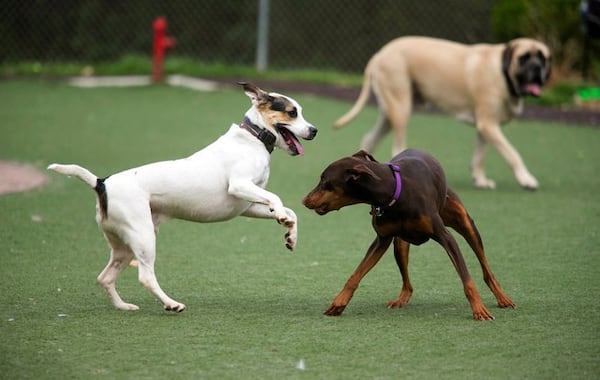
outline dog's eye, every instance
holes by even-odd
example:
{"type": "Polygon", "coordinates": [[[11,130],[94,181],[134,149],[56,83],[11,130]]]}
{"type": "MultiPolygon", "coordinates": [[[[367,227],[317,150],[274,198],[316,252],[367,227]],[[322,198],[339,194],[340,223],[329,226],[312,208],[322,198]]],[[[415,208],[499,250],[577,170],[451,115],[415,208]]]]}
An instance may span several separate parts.
{"type": "Polygon", "coordinates": [[[321,176],[320,183],[320,188],[325,191],[329,191],[333,190],[333,186],[330,181],[326,180],[322,177],[321,176]]]}
{"type": "Polygon", "coordinates": [[[545,65],[546,59],[546,58],[542,52],[540,51],[537,52],[537,57],[540,61],[542,65],[545,65]]]}
{"type": "Polygon", "coordinates": [[[527,53],[522,55],[517,59],[519,60],[519,64],[525,64],[530,58],[530,53],[527,53]]]}
{"type": "Polygon", "coordinates": [[[297,111],[295,107],[294,109],[291,109],[293,110],[287,112],[290,117],[292,118],[296,118],[297,116],[297,111]]]}

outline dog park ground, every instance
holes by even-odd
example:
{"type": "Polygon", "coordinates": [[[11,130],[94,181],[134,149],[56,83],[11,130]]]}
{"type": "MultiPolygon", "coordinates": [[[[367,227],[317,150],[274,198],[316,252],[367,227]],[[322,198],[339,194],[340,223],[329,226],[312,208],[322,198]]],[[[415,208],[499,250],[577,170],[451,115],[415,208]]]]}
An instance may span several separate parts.
{"type": "MultiPolygon", "coordinates": [[[[139,312],[115,311],[95,280],[107,261],[108,249],[94,221],[94,193],[77,181],[48,173],[49,182],[34,190],[0,196],[0,372],[10,378],[276,378],[380,378],[507,379],[592,378],[600,372],[599,261],[600,130],[558,121],[515,120],[504,129],[510,141],[516,146],[541,184],[538,192],[526,192],[517,185],[509,168],[493,150],[488,159],[488,175],[498,183],[495,191],[475,190],[469,177],[469,163],[475,138],[474,129],[443,115],[414,114],[409,129],[409,146],[428,150],[442,162],[450,184],[456,190],[477,223],[496,276],[518,307],[514,310],[496,309],[494,299],[484,284],[473,252],[459,239],[460,247],[485,303],[497,319],[491,323],[473,321],[456,272],[441,247],[431,242],[411,250],[411,275],[415,291],[407,308],[389,311],[384,305],[399,294],[401,282],[390,251],[364,280],[342,317],[326,317],[322,314],[363,255],[373,238],[367,206],[351,207],[321,218],[303,207],[300,199],[317,183],[319,174],[329,162],[356,151],[362,134],[375,123],[376,109],[370,106],[347,129],[332,131],[330,124],[348,109],[349,102],[299,93],[289,93],[302,104],[305,117],[321,129],[315,141],[304,142],[305,156],[297,157],[274,151],[269,186],[299,217],[299,240],[295,253],[289,253],[281,243],[281,227],[272,221],[240,218],[214,225],[172,221],[161,226],[157,251],[157,275],[163,286],[189,306],[183,314],[169,314],[138,282],[135,268],[126,269],[118,284],[123,297],[140,305],[139,312]]],[[[241,118],[249,106],[247,98],[239,89],[203,92],[165,86],[82,89],[59,83],[17,81],[1,83],[0,159],[25,163],[41,170],[51,162],[76,162],[101,175],[149,162],[187,156],[214,140],[241,118]]],[[[381,162],[389,158],[390,137],[374,153],[381,162]]],[[[288,93],[288,89],[258,83],[268,90],[288,93]]]]}

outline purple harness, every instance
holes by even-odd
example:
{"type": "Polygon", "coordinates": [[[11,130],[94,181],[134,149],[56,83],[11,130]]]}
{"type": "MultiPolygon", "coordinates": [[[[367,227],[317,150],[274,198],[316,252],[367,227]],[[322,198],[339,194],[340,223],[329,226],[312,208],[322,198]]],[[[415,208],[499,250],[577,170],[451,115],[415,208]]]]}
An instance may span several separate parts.
{"type": "Polygon", "coordinates": [[[385,164],[391,169],[394,174],[396,184],[394,194],[392,199],[387,205],[383,206],[378,206],[374,207],[375,215],[378,216],[382,216],[385,210],[386,209],[394,205],[398,200],[400,196],[402,187],[402,183],[400,173],[400,167],[392,163],[389,162],[385,164]]]}

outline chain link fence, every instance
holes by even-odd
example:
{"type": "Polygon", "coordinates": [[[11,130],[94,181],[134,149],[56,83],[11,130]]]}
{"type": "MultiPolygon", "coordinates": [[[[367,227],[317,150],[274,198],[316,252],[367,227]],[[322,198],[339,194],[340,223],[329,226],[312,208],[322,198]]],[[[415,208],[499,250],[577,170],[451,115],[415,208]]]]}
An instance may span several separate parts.
{"type": "MultiPolygon", "coordinates": [[[[5,0],[0,10],[0,63],[31,61],[40,62],[73,62],[91,64],[116,60],[129,55],[150,56],[152,48],[152,24],[155,17],[164,16],[168,22],[168,35],[176,39],[177,44],[170,56],[186,57],[201,62],[253,66],[256,60],[257,38],[257,25],[259,0],[201,0],[156,1],[138,0],[5,0]]],[[[275,68],[330,69],[353,72],[360,72],[371,55],[389,40],[402,35],[423,35],[444,38],[466,43],[487,42],[499,42],[492,33],[491,16],[496,0],[455,0],[433,1],[396,0],[270,0],[269,5],[268,50],[268,67],[275,68]]]]}

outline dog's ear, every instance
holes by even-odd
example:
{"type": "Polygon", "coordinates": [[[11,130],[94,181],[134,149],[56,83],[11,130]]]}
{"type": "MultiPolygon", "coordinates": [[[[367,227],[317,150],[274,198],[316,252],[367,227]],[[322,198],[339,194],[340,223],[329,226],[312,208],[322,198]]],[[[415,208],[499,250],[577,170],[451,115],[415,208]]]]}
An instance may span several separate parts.
{"type": "Polygon", "coordinates": [[[552,71],[552,57],[551,55],[547,57],[546,56],[545,64],[546,62],[545,72],[546,70],[545,74],[544,83],[545,83],[550,79],[552,71]]]}
{"type": "Polygon", "coordinates": [[[251,83],[245,82],[238,82],[238,84],[242,86],[246,94],[251,100],[253,105],[257,106],[259,104],[263,103],[268,100],[269,96],[267,93],[251,83]]]}
{"type": "Polygon", "coordinates": [[[353,157],[355,157],[363,159],[367,161],[378,162],[372,155],[367,152],[363,150],[361,150],[354,154],[353,153],[353,157]]]}
{"type": "Polygon", "coordinates": [[[382,179],[374,173],[370,168],[363,164],[358,164],[346,170],[348,175],[347,178],[348,181],[357,181],[366,176],[370,177],[377,180],[382,179]]]}
{"type": "Polygon", "coordinates": [[[514,47],[512,46],[510,42],[508,42],[505,47],[502,53],[502,71],[508,73],[509,71],[513,56],[514,51],[514,47]]]}

